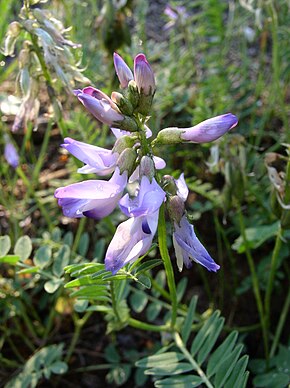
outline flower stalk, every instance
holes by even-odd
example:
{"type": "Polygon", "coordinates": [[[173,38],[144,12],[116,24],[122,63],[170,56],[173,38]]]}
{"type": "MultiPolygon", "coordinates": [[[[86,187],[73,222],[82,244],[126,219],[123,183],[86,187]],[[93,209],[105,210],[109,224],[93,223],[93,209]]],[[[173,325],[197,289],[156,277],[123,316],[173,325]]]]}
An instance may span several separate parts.
{"type": "Polygon", "coordinates": [[[177,315],[177,305],[178,305],[177,301],[176,286],[175,281],[174,274],[167,246],[166,233],[166,224],[165,220],[164,203],[160,209],[158,228],[158,238],[159,248],[160,254],[164,264],[167,280],[167,282],[171,298],[172,305],[171,324],[171,329],[175,331],[175,327],[177,315]]]}

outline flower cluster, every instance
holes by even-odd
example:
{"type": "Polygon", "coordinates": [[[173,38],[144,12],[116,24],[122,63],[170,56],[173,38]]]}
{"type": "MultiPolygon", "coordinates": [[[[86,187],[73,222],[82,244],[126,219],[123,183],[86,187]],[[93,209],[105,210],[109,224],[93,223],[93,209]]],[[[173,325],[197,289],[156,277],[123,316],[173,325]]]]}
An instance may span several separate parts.
{"type": "Polygon", "coordinates": [[[150,248],[157,229],[160,207],[165,204],[173,226],[173,241],[179,270],[181,271],[184,265],[189,269],[194,261],[204,266],[210,271],[216,271],[220,268],[214,261],[196,236],[193,227],[188,221],[185,208],[188,191],[183,174],[177,180],[167,174],[161,179],[157,178],[156,170],[162,170],[166,165],[164,160],[154,155],[153,150],[157,145],[185,142],[203,143],[215,140],[234,127],[237,123],[237,118],[230,113],[209,119],[191,128],[167,128],[160,131],[155,140],[151,141],[152,133],[146,124],[156,88],[154,74],[144,54],[138,54],[134,60],[134,73],[122,58],[114,53],[114,64],[122,92],[113,92],[111,98],[99,90],[90,86],[74,92],[81,103],[101,122],[110,126],[116,140],[114,147],[110,150],[87,144],[68,138],[64,139],[63,147],[82,162],[84,166],[79,169],[79,173],[94,173],[100,176],[112,174],[110,180],[87,180],[56,189],[55,195],[66,217],[88,217],[99,219],[110,215],[117,205],[128,219],[119,225],[106,253],[105,262],[106,269],[115,273],[125,265],[144,255],[150,248]],[[129,192],[122,195],[127,187],[129,192]]]}

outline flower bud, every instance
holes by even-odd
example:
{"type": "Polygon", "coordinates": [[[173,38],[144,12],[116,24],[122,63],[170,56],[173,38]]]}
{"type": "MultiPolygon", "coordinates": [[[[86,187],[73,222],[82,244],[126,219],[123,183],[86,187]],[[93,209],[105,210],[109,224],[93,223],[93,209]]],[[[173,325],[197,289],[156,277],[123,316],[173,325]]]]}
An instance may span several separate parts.
{"type": "Polygon", "coordinates": [[[111,97],[112,101],[117,104],[117,105],[119,109],[122,113],[130,116],[133,112],[133,107],[130,101],[124,97],[121,93],[116,92],[112,92],[111,97]]]}
{"type": "Polygon", "coordinates": [[[132,148],[135,143],[135,141],[134,137],[126,135],[119,137],[116,141],[112,151],[113,153],[117,152],[116,153],[120,154],[127,148],[132,148]]]}
{"type": "Polygon", "coordinates": [[[88,87],[82,90],[75,90],[74,93],[86,108],[91,113],[101,122],[110,126],[114,124],[118,124],[124,120],[124,116],[118,112],[118,108],[111,99],[102,92],[92,87],[88,87]]]}
{"type": "Polygon", "coordinates": [[[169,175],[164,175],[162,179],[162,188],[168,193],[172,195],[176,195],[177,193],[177,187],[175,179],[171,176],[169,175]]]}
{"type": "Polygon", "coordinates": [[[7,31],[5,40],[4,41],[4,45],[3,52],[5,56],[13,56],[16,42],[20,33],[22,28],[19,22],[13,21],[15,22],[10,23],[10,24],[7,31]]]}
{"type": "Polygon", "coordinates": [[[217,139],[236,126],[238,122],[238,120],[236,116],[230,113],[218,116],[217,116],[204,121],[191,128],[184,128],[180,138],[184,141],[187,141],[195,143],[204,143],[213,141],[217,139]]]}
{"type": "Polygon", "coordinates": [[[185,213],[185,208],[184,201],[177,195],[170,196],[172,195],[170,195],[166,203],[167,205],[167,209],[171,220],[176,223],[179,224],[182,218],[185,213]]]}
{"type": "Polygon", "coordinates": [[[8,163],[8,164],[14,168],[18,167],[19,163],[19,156],[17,151],[15,147],[11,142],[8,137],[9,136],[4,136],[5,144],[4,152],[4,156],[8,163]]]}
{"type": "Polygon", "coordinates": [[[137,86],[135,81],[133,80],[131,80],[128,85],[128,98],[134,108],[138,105],[139,99],[138,87],[137,86]]]}
{"type": "Polygon", "coordinates": [[[134,170],[135,168],[135,164],[137,156],[137,154],[135,150],[131,148],[125,148],[127,149],[123,150],[118,159],[116,164],[119,169],[121,174],[122,174],[126,171],[128,172],[128,176],[130,176],[134,170]]]}
{"type": "Polygon", "coordinates": [[[128,116],[122,116],[124,117],[122,121],[119,121],[114,123],[114,127],[127,131],[131,132],[135,132],[138,130],[138,126],[135,120],[132,118],[128,116]]]}
{"type": "Polygon", "coordinates": [[[155,92],[156,88],[154,74],[149,63],[148,62],[145,55],[143,54],[139,54],[135,57],[134,62],[134,76],[137,87],[140,94],[144,94],[146,96],[153,96],[155,92]]]}
{"type": "Polygon", "coordinates": [[[126,88],[131,80],[133,80],[133,76],[132,72],[121,56],[114,52],[113,56],[114,64],[116,72],[122,88],[126,88]]]}
{"type": "Polygon", "coordinates": [[[141,158],[140,167],[140,177],[145,176],[147,176],[151,183],[151,181],[155,174],[155,167],[154,162],[152,158],[146,155],[141,158]]]}

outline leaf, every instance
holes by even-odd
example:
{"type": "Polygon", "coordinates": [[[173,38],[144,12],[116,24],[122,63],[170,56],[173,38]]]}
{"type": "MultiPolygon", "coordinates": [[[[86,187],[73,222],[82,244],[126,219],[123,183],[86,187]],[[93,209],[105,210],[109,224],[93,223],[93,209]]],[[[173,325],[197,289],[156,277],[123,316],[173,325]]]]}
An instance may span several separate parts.
{"type": "MultiPolygon", "coordinates": [[[[255,249],[261,245],[267,240],[276,235],[278,231],[280,222],[278,221],[270,225],[267,225],[252,227],[245,230],[247,241],[250,248],[255,249]]],[[[239,253],[245,252],[245,245],[242,236],[239,236],[231,247],[239,253]]]]}
{"type": "Polygon", "coordinates": [[[31,267],[23,269],[19,271],[17,271],[17,274],[28,274],[37,273],[39,269],[39,267],[35,266],[31,266],[31,267]]]}
{"type": "Polygon", "coordinates": [[[32,244],[31,239],[27,236],[21,236],[17,241],[14,248],[14,254],[18,256],[19,256],[21,261],[24,261],[29,258],[32,251],[32,244]]]}
{"type": "Polygon", "coordinates": [[[106,346],[104,354],[107,361],[111,363],[120,363],[121,359],[121,358],[118,352],[117,351],[115,346],[112,343],[107,346],[106,346]]]}
{"type": "Polygon", "coordinates": [[[9,236],[7,235],[3,236],[0,236],[0,258],[4,256],[6,256],[9,251],[11,247],[11,241],[9,236]]]}
{"type": "Polygon", "coordinates": [[[198,298],[196,296],[191,299],[191,300],[187,313],[181,332],[181,336],[185,344],[187,342],[191,332],[191,327],[195,316],[195,312],[198,298]]]}
{"type": "Polygon", "coordinates": [[[91,285],[89,286],[85,286],[71,294],[71,297],[80,297],[84,298],[97,300],[110,301],[110,299],[108,296],[107,286],[97,285],[91,285]]]}
{"type": "Polygon", "coordinates": [[[66,233],[63,238],[63,242],[64,244],[69,246],[70,247],[72,246],[73,242],[73,233],[70,231],[66,233]]]}
{"type": "Polygon", "coordinates": [[[63,280],[61,279],[55,278],[50,280],[49,280],[44,284],[44,288],[47,293],[53,293],[63,284],[63,280]]]}
{"type": "Polygon", "coordinates": [[[156,388],[161,388],[165,387],[174,388],[172,387],[179,388],[185,388],[198,387],[202,385],[203,381],[199,376],[191,375],[187,375],[185,376],[176,376],[156,381],[155,384],[154,384],[156,388]]]}
{"type": "Polygon", "coordinates": [[[148,298],[146,294],[142,291],[138,290],[134,290],[134,292],[130,297],[130,302],[132,307],[135,312],[139,313],[143,311],[143,310],[146,306],[148,302],[148,298]]]}
{"type": "Polygon", "coordinates": [[[187,286],[188,280],[188,278],[187,277],[183,277],[179,282],[177,286],[176,292],[177,294],[177,301],[179,302],[181,301],[183,297],[187,286]]]}
{"type": "Polygon", "coordinates": [[[208,330],[206,334],[206,338],[207,337],[199,351],[197,357],[197,362],[201,365],[206,359],[208,355],[214,346],[219,335],[223,327],[224,323],[224,319],[223,317],[219,317],[216,321],[214,325],[211,326],[208,330]]]}
{"type": "Polygon", "coordinates": [[[215,311],[210,317],[203,325],[201,329],[200,329],[193,342],[192,343],[190,352],[193,356],[197,354],[206,339],[208,334],[214,329],[214,326],[220,314],[219,311],[215,311]]]}
{"type": "Polygon", "coordinates": [[[145,272],[150,270],[156,267],[157,266],[162,264],[162,260],[158,259],[151,259],[153,260],[148,260],[144,262],[139,266],[136,269],[136,274],[141,272],[145,272]]]}
{"type": "Polygon", "coordinates": [[[89,236],[87,232],[86,232],[81,235],[78,246],[78,252],[81,256],[85,257],[87,253],[89,245],[89,236]]]}
{"type": "Polygon", "coordinates": [[[268,388],[276,387],[283,388],[288,386],[289,382],[289,377],[287,374],[280,372],[280,373],[276,371],[257,376],[255,377],[253,381],[255,387],[259,387],[268,388]]]}
{"type": "Polygon", "coordinates": [[[82,313],[86,311],[88,307],[88,302],[87,300],[83,300],[79,299],[75,301],[74,306],[74,310],[79,313],[82,313]]]}
{"type": "Polygon", "coordinates": [[[14,265],[19,261],[20,257],[16,255],[7,255],[3,257],[0,257],[0,263],[4,263],[12,265],[14,265]]]}
{"type": "Polygon", "coordinates": [[[244,355],[236,364],[229,378],[224,386],[224,388],[230,388],[235,387],[244,388],[246,385],[247,380],[248,376],[248,373],[245,373],[248,362],[248,358],[250,358],[246,355],[244,355]]]}
{"type": "Polygon", "coordinates": [[[49,265],[51,261],[52,255],[52,251],[51,247],[47,245],[44,245],[37,249],[33,261],[35,265],[42,269],[49,265]]]}
{"type": "Polygon", "coordinates": [[[229,334],[229,335],[224,341],[214,352],[211,356],[208,363],[207,368],[207,376],[211,377],[214,374],[218,371],[223,361],[230,353],[234,347],[237,340],[238,335],[238,331],[234,331],[229,334]]]}
{"type": "Polygon", "coordinates": [[[214,387],[219,388],[217,387],[223,388],[226,381],[230,375],[235,365],[242,350],[243,346],[240,344],[235,347],[235,348],[231,353],[231,354],[226,357],[222,357],[223,361],[220,366],[219,371],[218,369],[214,380],[214,387]]]}
{"type": "Polygon", "coordinates": [[[63,245],[58,251],[54,260],[52,270],[53,274],[59,277],[63,274],[64,270],[64,268],[68,265],[70,258],[70,247],[66,245],[63,245]]]}
{"type": "Polygon", "coordinates": [[[161,367],[166,364],[177,364],[175,363],[182,360],[186,357],[184,355],[178,352],[165,352],[167,353],[163,353],[150,356],[137,361],[136,366],[144,368],[156,367],[160,366],[161,367]]]}
{"type": "Polygon", "coordinates": [[[147,275],[140,273],[137,277],[137,281],[146,288],[149,289],[151,288],[151,281],[150,277],[147,276],[147,275]]]}
{"type": "Polygon", "coordinates": [[[161,366],[156,366],[145,371],[145,374],[150,375],[156,375],[160,376],[167,375],[175,375],[193,370],[193,365],[187,362],[180,362],[178,363],[172,363],[164,364],[161,366]]]}
{"type": "Polygon", "coordinates": [[[162,308],[162,306],[160,303],[156,302],[151,302],[153,303],[150,303],[146,310],[146,318],[151,322],[155,320],[159,314],[162,308]]]}
{"type": "Polygon", "coordinates": [[[68,365],[64,362],[60,361],[57,361],[50,365],[50,370],[55,374],[62,374],[66,373],[68,369],[68,365]]]}

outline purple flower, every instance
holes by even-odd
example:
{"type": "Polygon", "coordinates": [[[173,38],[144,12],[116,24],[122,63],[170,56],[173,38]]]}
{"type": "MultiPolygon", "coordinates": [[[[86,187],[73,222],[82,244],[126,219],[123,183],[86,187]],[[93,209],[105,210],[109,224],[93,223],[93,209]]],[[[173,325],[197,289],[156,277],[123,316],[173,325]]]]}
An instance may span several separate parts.
{"type": "Polygon", "coordinates": [[[119,205],[124,214],[130,217],[138,217],[154,213],[159,209],[164,200],[166,194],[157,183],[153,177],[151,184],[147,176],[142,176],[140,187],[135,198],[131,199],[127,193],[120,201],[119,205]]]}
{"type": "Polygon", "coordinates": [[[116,53],[114,53],[113,57],[115,69],[122,88],[126,88],[131,79],[132,81],[133,79],[133,74],[132,72],[121,56],[116,53]]]}
{"type": "Polygon", "coordinates": [[[113,211],[122,195],[124,189],[127,183],[127,172],[124,172],[121,176],[119,169],[116,168],[115,172],[109,181],[97,180],[89,180],[69,185],[70,186],[58,188],[55,192],[55,196],[58,200],[58,204],[63,208],[64,215],[68,217],[75,217],[79,218],[84,216],[97,219],[103,218],[110,214],[113,211]]]}
{"type": "Polygon", "coordinates": [[[135,81],[139,91],[139,93],[143,93],[148,96],[149,95],[153,95],[156,89],[154,74],[149,63],[148,62],[145,55],[140,53],[135,57],[134,62],[134,75],[135,81]]]}
{"type": "MultiPolygon", "coordinates": [[[[118,128],[111,127],[111,130],[115,137],[118,139],[123,136],[126,135],[131,135],[131,133],[130,131],[122,130],[118,128]]],[[[144,126],[146,138],[150,138],[152,136],[152,132],[150,128],[146,125],[144,123],[144,126]]]]}
{"type": "Polygon", "coordinates": [[[4,152],[4,156],[8,163],[8,164],[14,168],[16,168],[19,164],[19,156],[16,149],[12,143],[8,140],[6,144],[5,145],[4,152]]]}
{"type": "Polygon", "coordinates": [[[173,127],[162,129],[158,134],[155,142],[161,144],[174,144],[182,142],[202,143],[211,142],[217,139],[236,126],[238,122],[238,120],[236,116],[230,113],[218,116],[217,116],[204,121],[200,123],[193,127],[187,128],[183,128],[173,127]]]}
{"type": "Polygon", "coordinates": [[[180,135],[182,140],[189,141],[195,143],[204,143],[213,141],[217,139],[236,126],[238,122],[238,120],[236,116],[230,113],[218,116],[217,116],[204,121],[200,123],[193,127],[189,128],[183,129],[184,132],[180,135]]]}
{"type": "Polygon", "coordinates": [[[133,217],[124,222],[119,225],[113,238],[108,248],[105,259],[105,267],[114,274],[122,267],[130,262],[134,262],[138,258],[146,253],[150,249],[153,238],[156,232],[158,223],[159,209],[154,213],[146,216],[136,217],[138,218],[133,217]]]}
{"type": "Polygon", "coordinates": [[[75,90],[74,93],[80,101],[87,109],[91,113],[101,122],[110,126],[114,124],[123,120],[124,116],[120,113],[118,111],[117,105],[105,94],[99,90],[92,87],[87,87],[82,90],[75,90]]]}
{"type": "Polygon", "coordinates": [[[86,164],[86,165],[78,169],[78,173],[95,173],[102,176],[109,174],[113,172],[115,168],[118,155],[117,153],[112,153],[112,151],[99,147],[91,145],[78,141],[74,140],[70,138],[65,138],[62,147],[69,151],[73,155],[80,160],[86,164]]]}
{"type": "Polygon", "coordinates": [[[177,265],[180,272],[183,267],[183,262],[187,268],[191,268],[192,264],[192,260],[204,266],[210,271],[216,272],[220,267],[220,266],[216,264],[209,254],[205,248],[198,239],[195,234],[193,226],[189,223],[185,214],[178,225],[175,221],[174,226],[175,230],[173,234],[173,243],[177,260],[177,265]]]}

